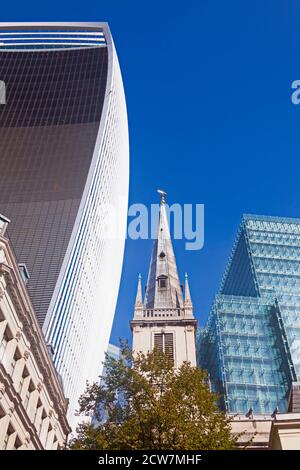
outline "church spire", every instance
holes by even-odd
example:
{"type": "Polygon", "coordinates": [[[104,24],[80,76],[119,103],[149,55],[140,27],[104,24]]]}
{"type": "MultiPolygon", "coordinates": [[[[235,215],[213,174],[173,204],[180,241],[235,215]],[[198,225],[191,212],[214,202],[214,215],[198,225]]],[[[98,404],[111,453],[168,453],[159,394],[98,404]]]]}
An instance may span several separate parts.
{"type": "Polygon", "coordinates": [[[189,274],[185,273],[185,305],[192,305],[192,301],[191,298],[189,284],[188,279],[188,275],[189,274]]]}
{"type": "Polygon", "coordinates": [[[154,241],[144,303],[142,296],[141,277],[139,276],[137,292],[134,310],[134,316],[130,323],[133,334],[132,348],[134,352],[141,352],[145,354],[155,348],[168,355],[177,369],[184,362],[189,362],[196,367],[196,342],[195,344],[197,322],[193,314],[193,309],[187,277],[185,279],[185,298],[184,298],[178,275],[175,256],[173,250],[168,221],[165,199],[166,193],[160,190],[161,200],[159,211],[159,218],[156,237],[154,241]]]}
{"type": "Polygon", "coordinates": [[[179,280],[175,257],[171,240],[165,202],[165,198],[166,192],[158,190],[161,195],[161,201],[159,213],[159,220],[156,239],[154,241],[145,298],[145,304],[146,308],[183,308],[183,299],[181,286],[179,280]]]}
{"type": "Polygon", "coordinates": [[[141,278],[141,274],[139,272],[138,280],[137,295],[136,293],[135,307],[139,307],[143,305],[142,290],[141,278]]]}
{"type": "Polygon", "coordinates": [[[193,305],[190,292],[188,277],[188,275],[189,274],[185,273],[185,301],[184,299],[185,315],[186,317],[190,316],[193,317],[193,305]]]}

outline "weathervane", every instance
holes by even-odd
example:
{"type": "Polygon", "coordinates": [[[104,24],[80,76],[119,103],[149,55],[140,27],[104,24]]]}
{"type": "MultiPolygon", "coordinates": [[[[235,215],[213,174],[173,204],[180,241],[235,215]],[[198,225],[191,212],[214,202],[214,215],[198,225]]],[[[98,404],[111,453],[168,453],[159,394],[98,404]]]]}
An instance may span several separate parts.
{"type": "Polygon", "coordinates": [[[161,196],[161,203],[162,205],[165,204],[165,196],[168,194],[164,191],[159,189],[157,191],[161,196]]]}

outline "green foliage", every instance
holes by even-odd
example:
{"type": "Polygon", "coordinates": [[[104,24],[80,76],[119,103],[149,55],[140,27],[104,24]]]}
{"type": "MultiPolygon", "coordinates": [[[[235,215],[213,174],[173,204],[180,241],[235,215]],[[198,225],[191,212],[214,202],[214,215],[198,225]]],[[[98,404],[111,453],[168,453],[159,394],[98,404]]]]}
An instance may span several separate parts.
{"type": "Polygon", "coordinates": [[[116,360],[107,356],[105,361],[106,375],[102,377],[101,384],[87,384],[86,392],[81,397],[79,403],[79,411],[81,415],[91,416],[96,412],[99,423],[96,427],[86,423],[81,423],[77,429],[77,435],[70,443],[70,449],[80,449],[129,450],[133,449],[148,450],[200,450],[235,449],[237,436],[233,436],[230,430],[230,420],[224,413],[219,411],[216,405],[217,396],[210,392],[207,382],[207,373],[186,363],[176,370],[166,356],[156,351],[146,354],[133,355],[126,344],[122,344],[122,359],[116,360]]]}

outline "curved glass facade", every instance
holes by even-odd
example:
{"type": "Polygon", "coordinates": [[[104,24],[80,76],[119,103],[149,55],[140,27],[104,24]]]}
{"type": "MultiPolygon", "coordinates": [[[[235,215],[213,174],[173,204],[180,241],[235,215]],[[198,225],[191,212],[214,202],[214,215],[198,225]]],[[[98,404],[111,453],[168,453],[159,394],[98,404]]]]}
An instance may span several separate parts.
{"type": "Polygon", "coordinates": [[[95,380],[99,374],[99,368],[108,344],[120,279],[125,239],[129,170],[128,130],[125,98],[119,65],[109,29],[106,24],[67,24],[16,25],[0,25],[0,77],[6,84],[6,105],[0,107],[0,210],[11,219],[9,234],[19,262],[26,263],[30,274],[28,287],[35,310],[47,340],[53,347],[55,364],[63,379],[66,396],[70,399],[69,414],[71,424],[79,395],[84,389],[86,380],[95,380]],[[107,225],[112,224],[117,216],[118,232],[107,236],[107,225]]]}
{"type": "Polygon", "coordinates": [[[0,77],[6,83],[7,102],[0,110],[0,158],[1,211],[11,217],[10,237],[19,260],[27,264],[30,274],[30,280],[28,287],[38,319],[43,324],[66,251],[83,192],[94,150],[102,112],[108,72],[108,55],[107,46],[99,48],[51,51],[0,51],[0,77]]]}

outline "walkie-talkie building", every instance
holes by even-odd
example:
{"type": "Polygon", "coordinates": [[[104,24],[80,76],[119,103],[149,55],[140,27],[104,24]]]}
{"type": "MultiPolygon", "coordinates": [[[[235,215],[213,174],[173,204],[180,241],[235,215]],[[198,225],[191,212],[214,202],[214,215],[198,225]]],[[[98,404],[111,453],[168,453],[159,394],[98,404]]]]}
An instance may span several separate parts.
{"type": "Polygon", "coordinates": [[[215,299],[205,329],[201,332],[199,340],[200,365],[209,371],[212,388],[223,396],[222,407],[231,413],[247,413],[250,409],[256,414],[271,414],[275,410],[287,412],[289,393],[293,382],[300,382],[300,219],[247,215],[243,218],[221,287],[220,292],[215,299]]]}
{"type": "Polygon", "coordinates": [[[0,78],[5,84],[6,105],[0,105],[0,212],[11,219],[9,235],[19,262],[26,264],[30,275],[28,287],[34,308],[47,340],[53,351],[53,360],[63,379],[66,396],[70,399],[69,415],[71,422],[79,395],[84,389],[86,380],[96,379],[108,343],[118,291],[123,257],[128,197],[129,157],[127,114],[123,85],[117,56],[108,25],[104,23],[0,23],[0,78]]]}

